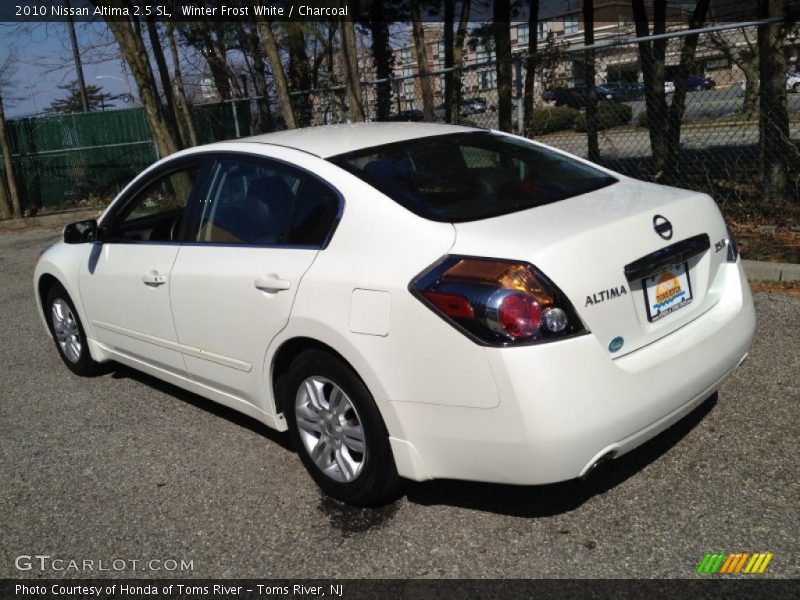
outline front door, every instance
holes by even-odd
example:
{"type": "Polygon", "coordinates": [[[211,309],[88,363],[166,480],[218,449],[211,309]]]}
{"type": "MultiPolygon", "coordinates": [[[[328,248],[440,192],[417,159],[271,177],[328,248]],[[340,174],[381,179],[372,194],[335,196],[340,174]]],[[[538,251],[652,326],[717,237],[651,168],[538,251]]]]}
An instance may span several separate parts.
{"type": "Polygon", "coordinates": [[[181,231],[201,166],[198,162],[183,163],[163,169],[130,192],[129,198],[116,204],[114,211],[106,216],[101,223],[104,239],[94,245],[88,263],[80,267],[79,280],[81,296],[93,338],[116,358],[141,363],[181,374],[186,371],[172,318],[170,302],[170,274],[178,253],[181,231]]]}

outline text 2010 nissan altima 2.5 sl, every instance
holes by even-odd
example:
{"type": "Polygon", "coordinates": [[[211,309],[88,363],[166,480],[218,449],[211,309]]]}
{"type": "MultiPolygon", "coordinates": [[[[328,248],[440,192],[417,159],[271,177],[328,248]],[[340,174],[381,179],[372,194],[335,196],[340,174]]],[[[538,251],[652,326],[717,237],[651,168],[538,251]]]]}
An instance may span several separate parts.
{"type": "Polygon", "coordinates": [[[526,139],[487,130],[422,123],[378,123],[293,130],[195,148],[172,155],[147,169],[125,188],[99,219],[67,225],[63,241],[46,250],[35,269],[35,291],[42,317],[67,367],[79,375],[92,373],[103,361],[118,361],[240,411],[290,435],[307,469],[324,492],[355,505],[379,502],[394,493],[400,479],[453,478],[515,484],[541,484],[583,476],[602,460],[622,455],[665,429],[707,398],[747,355],[755,328],[753,304],[734,243],[714,202],[707,195],[634,180],[526,139]]]}

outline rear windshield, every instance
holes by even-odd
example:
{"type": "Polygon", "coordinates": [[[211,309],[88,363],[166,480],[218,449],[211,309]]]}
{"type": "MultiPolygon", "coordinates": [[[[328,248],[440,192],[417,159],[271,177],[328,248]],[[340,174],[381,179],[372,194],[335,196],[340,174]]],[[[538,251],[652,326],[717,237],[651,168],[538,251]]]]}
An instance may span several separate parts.
{"type": "Polygon", "coordinates": [[[512,138],[487,132],[469,132],[416,139],[365,149],[332,157],[330,161],[354,174],[414,213],[431,220],[450,222],[472,221],[528,209],[583,194],[616,183],[616,179],[596,169],[547,149],[512,138]]]}

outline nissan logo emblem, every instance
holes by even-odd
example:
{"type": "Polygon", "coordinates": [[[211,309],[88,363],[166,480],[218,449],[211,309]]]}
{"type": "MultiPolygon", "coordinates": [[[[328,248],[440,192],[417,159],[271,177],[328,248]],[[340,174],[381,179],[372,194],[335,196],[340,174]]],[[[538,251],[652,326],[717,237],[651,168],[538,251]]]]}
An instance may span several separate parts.
{"type": "Polygon", "coordinates": [[[655,232],[661,237],[666,240],[670,240],[673,234],[672,223],[662,215],[655,215],[653,218],[653,227],[655,232]]]}

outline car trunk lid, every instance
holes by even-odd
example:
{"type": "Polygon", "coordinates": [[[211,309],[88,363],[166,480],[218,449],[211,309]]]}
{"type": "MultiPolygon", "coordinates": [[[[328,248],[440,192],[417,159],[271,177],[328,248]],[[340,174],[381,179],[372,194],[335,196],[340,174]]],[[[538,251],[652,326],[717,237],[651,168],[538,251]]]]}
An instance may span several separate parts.
{"type": "Polygon", "coordinates": [[[568,296],[586,326],[615,359],[669,334],[700,315],[719,299],[719,291],[713,287],[713,280],[725,255],[721,250],[727,235],[724,222],[713,200],[704,194],[622,178],[618,183],[599,190],[543,206],[484,220],[456,224],[456,241],[450,253],[529,261],[541,270],[568,296]]]}

